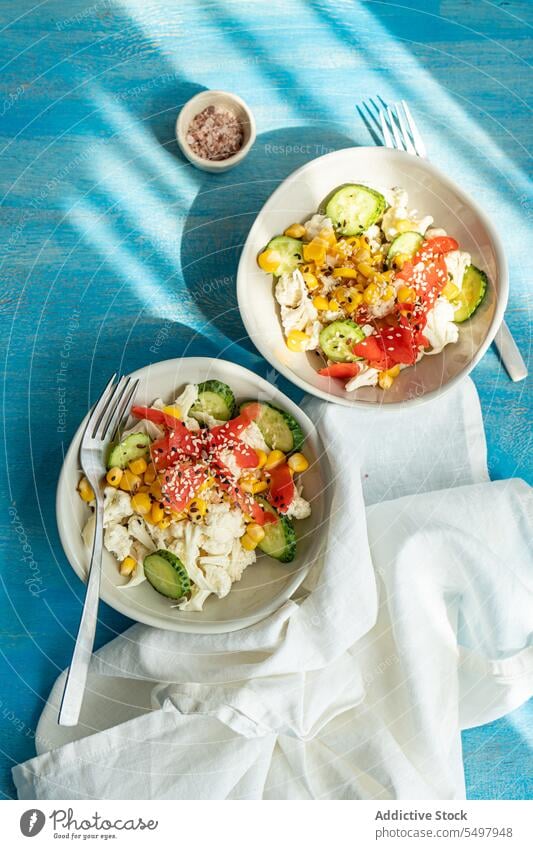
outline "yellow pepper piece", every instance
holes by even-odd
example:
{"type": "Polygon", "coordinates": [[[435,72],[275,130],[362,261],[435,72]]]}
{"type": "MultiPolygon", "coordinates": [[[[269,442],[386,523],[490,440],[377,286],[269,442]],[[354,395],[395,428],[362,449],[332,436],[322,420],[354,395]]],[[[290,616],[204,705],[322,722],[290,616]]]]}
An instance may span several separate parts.
{"type": "Polygon", "coordinates": [[[338,311],[340,306],[339,302],[334,298],[332,298],[328,303],[328,310],[334,312],[338,311]]]}
{"type": "Polygon", "coordinates": [[[291,225],[284,231],[284,235],[296,239],[300,239],[304,236],[306,231],[304,226],[300,224],[296,223],[291,225]]]}
{"type": "Polygon", "coordinates": [[[357,278],[358,270],[348,267],[340,267],[333,270],[333,277],[336,278],[354,279],[357,278]]]}
{"type": "Polygon", "coordinates": [[[303,245],[303,256],[306,261],[314,261],[320,264],[324,263],[328,247],[328,243],[319,237],[315,237],[311,242],[303,245]]]}
{"type": "Polygon", "coordinates": [[[256,544],[260,543],[265,537],[265,532],[264,528],[260,525],[252,522],[247,525],[246,530],[246,535],[250,537],[256,544]]]}
{"type": "Polygon", "coordinates": [[[297,330],[291,330],[287,336],[286,344],[289,349],[294,352],[301,352],[305,350],[310,338],[304,332],[297,330]]]}
{"type": "Polygon", "coordinates": [[[157,524],[164,518],[164,510],[160,503],[155,502],[151,504],[150,517],[152,523],[157,524]]]}
{"type": "Polygon", "coordinates": [[[275,273],[281,261],[281,256],[278,251],[266,249],[258,257],[258,264],[261,269],[267,273],[275,273]]]}
{"type": "Polygon", "coordinates": [[[178,419],[181,419],[182,415],[180,407],[176,405],[171,405],[163,407],[163,412],[178,419]]]}
{"type": "Polygon", "coordinates": [[[319,295],[314,297],[312,302],[317,310],[328,310],[328,300],[324,297],[319,295]]]}
{"type": "Polygon", "coordinates": [[[257,478],[251,477],[244,477],[239,480],[239,485],[243,491],[252,494],[257,494],[264,491],[268,488],[268,484],[263,480],[258,480],[257,478]]]}
{"type": "Polygon", "coordinates": [[[363,299],[366,304],[370,305],[378,303],[380,299],[379,288],[375,283],[370,283],[366,288],[363,294],[363,299]]]}
{"type": "Polygon", "coordinates": [[[259,449],[255,449],[257,455],[258,461],[257,468],[259,469],[263,468],[265,464],[267,461],[267,455],[263,450],[259,449]]]}
{"type": "Polygon", "coordinates": [[[395,378],[399,375],[400,371],[400,365],[396,365],[385,371],[380,372],[378,375],[378,384],[381,388],[385,390],[391,388],[395,378]]]}
{"type": "Polygon", "coordinates": [[[460,293],[460,289],[456,285],[449,281],[443,289],[441,294],[450,301],[452,301],[456,299],[460,293]]]}
{"type": "Polygon", "coordinates": [[[196,523],[200,523],[202,519],[207,513],[207,502],[203,499],[199,497],[194,497],[187,507],[189,517],[192,522],[196,523]]]}
{"type": "Polygon", "coordinates": [[[319,282],[314,274],[310,272],[304,272],[302,275],[308,289],[311,291],[315,289],[319,286],[319,282]]]}

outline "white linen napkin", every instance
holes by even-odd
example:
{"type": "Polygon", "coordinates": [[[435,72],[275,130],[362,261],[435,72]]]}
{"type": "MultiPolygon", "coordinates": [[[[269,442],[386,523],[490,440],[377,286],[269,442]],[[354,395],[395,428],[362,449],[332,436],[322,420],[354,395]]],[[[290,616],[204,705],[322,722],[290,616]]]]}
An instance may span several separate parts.
{"type": "Polygon", "coordinates": [[[533,617],[531,554],[531,499],[528,487],[519,480],[489,483],[479,402],[471,380],[421,409],[364,413],[311,400],[306,404],[327,448],[336,483],[325,560],[307,584],[307,593],[252,628],[224,635],[177,634],[136,625],[96,653],[78,728],[59,728],[56,722],[65,673],[57,680],[37,727],[37,756],[12,770],[20,799],[139,798],[324,798],[443,799],[464,797],[460,729],[490,721],[517,706],[533,692],[533,649],[528,641],[533,617]]]}

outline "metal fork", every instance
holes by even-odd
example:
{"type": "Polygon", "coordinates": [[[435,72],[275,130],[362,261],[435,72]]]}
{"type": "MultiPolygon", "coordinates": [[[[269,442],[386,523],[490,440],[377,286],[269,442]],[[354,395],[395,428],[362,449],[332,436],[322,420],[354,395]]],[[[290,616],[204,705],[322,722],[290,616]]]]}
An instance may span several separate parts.
{"type": "Polygon", "coordinates": [[[104,506],[101,479],[105,470],[104,459],[104,450],[109,441],[115,434],[123,419],[136,391],[139,380],[124,376],[115,384],[116,373],[110,380],[100,398],[91,410],[81,441],[80,454],[81,467],[95,494],[95,529],[84,605],[71,664],[68,673],[57,722],[63,726],[74,726],[78,723],[94,641],[96,627],[100,584],[103,541],[103,526],[104,506]]]}
{"type": "MultiPolygon", "coordinates": [[[[370,98],[373,110],[365,103],[366,116],[358,106],[359,113],[362,117],[374,138],[376,138],[376,127],[386,147],[405,151],[410,154],[426,159],[427,153],[424,143],[406,102],[403,100],[390,107],[379,97],[380,105],[370,98]],[[369,118],[374,123],[369,125],[369,118]],[[380,119],[378,125],[376,116],[380,119]]],[[[511,379],[516,382],[524,379],[528,373],[526,365],[506,323],[503,320],[494,341],[501,359],[511,379]]]]}

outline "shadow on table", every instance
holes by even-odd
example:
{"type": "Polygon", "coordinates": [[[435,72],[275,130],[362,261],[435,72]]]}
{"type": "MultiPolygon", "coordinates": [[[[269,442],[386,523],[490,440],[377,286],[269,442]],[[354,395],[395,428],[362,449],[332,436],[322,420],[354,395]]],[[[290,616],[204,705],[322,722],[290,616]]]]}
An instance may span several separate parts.
{"type": "Polygon", "coordinates": [[[296,169],[311,160],[326,153],[353,145],[354,140],[336,131],[310,126],[284,128],[260,135],[247,158],[239,166],[224,174],[203,174],[198,192],[187,217],[181,245],[181,267],[186,286],[205,317],[207,323],[215,325],[226,337],[254,352],[254,346],[247,336],[239,314],[236,295],[236,272],[241,251],[252,224],[267,199],[282,181],[296,169]]]}

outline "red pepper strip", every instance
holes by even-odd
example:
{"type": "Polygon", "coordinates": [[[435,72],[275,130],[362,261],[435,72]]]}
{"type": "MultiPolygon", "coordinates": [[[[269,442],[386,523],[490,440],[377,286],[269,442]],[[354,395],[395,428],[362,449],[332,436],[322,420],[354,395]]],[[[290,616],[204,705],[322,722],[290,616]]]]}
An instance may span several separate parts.
{"type": "Polygon", "coordinates": [[[271,470],[270,488],[268,495],[268,500],[280,513],[286,513],[294,498],[295,492],[295,487],[288,464],[282,464],[271,470]]]}
{"type": "Polygon", "coordinates": [[[371,366],[380,370],[385,370],[388,366],[388,358],[382,344],[380,335],[371,335],[354,345],[352,349],[356,355],[364,358],[371,366]]]}
{"type": "Polygon", "coordinates": [[[260,409],[259,404],[251,404],[244,408],[240,415],[222,425],[215,426],[209,432],[209,439],[211,444],[219,448],[227,448],[233,451],[238,466],[242,468],[256,468],[258,464],[258,456],[255,450],[243,442],[240,438],[243,430],[259,415],[260,409]]]}
{"type": "Polygon", "coordinates": [[[177,512],[182,511],[197,494],[201,486],[209,476],[209,471],[207,467],[185,463],[180,463],[165,471],[161,485],[164,501],[168,507],[177,512]]]}
{"type": "Polygon", "coordinates": [[[142,419],[146,419],[156,424],[172,429],[176,427],[176,424],[180,424],[185,427],[183,423],[179,419],[160,410],[146,407],[135,406],[131,408],[131,413],[137,418],[142,419]]]}
{"type": "Polygon", "coordinates": [[[418,352],[413,327],[397,325],[385,327],[376,334],[369,337],[352,347],[355,355],[362,356],[369,362],[370,366],[379,370],[385,370],[397,364],[414,364],[418,352]]]}
{"type": "Polygon", "coordinates": [[[322,376],[344,379],[350,378],[356,376],[360,370],[360,366],[356,363],[334,363],[327,367],[321,369],[317,372],[322,376]]]}
{"type": "Polygon", "coordinates": [[[438,237],[430,238],[423,243],[420,249],[422,251],[429,248],[432,252],[442,254],[459,249],[459,244],[455,239],[449,236],[440,236],[438,237]]]}

